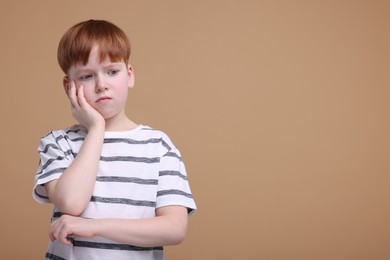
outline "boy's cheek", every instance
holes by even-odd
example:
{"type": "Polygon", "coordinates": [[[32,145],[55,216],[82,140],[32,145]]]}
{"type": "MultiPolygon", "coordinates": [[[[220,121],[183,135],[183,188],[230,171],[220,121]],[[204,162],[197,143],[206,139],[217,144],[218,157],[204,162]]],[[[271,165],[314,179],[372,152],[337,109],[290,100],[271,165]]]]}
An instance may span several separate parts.
{"type": "Polygon", "coordinates": [[[89,98],[86,94],[85,99],[90,106],[94,107],[96,105],[93,99],[89,98]]]}
{"type": "Polygon", "coordinates": [[[86,101],[87,101],[88,104],[93,105],[93,103],[90,98],[86,95],[84,96],[86,101]]]}
{"type": "Polygon", "coordinates": [[[83,85],[84,98],[86,99],[89,104],[90,102],[90,100],[89,95],[87,91],[87,86],[84,84],[80,84],[82,83],[78,84],[76,81],[76,93],[77,97],[79,94],[79,90],[81,85],[83,85]]]}
{"type": "Polygon", "coordinates": [[[88,99],[86,99],[88,104],[93,107],[95,105],[94,102],[88,99]]]}

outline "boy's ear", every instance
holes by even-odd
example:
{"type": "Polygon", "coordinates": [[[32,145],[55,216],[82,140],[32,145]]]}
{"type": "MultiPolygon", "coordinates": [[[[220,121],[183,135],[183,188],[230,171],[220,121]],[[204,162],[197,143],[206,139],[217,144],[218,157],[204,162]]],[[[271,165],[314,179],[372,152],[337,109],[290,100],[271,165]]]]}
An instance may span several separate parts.
{"type": "Polygon", "coordinates": [[[127,66],[128,78],[128,86],[129,88],[133,88],[134,86],[135,81],[134,72],[132,67],[129,63],[127,66]]]}
{"type": "Polygon", "coordinates": [[[68,97],[69,95],[70,81],[68,76],[64,76],[63,81],[63,86],[65,91],[68,97]]]}

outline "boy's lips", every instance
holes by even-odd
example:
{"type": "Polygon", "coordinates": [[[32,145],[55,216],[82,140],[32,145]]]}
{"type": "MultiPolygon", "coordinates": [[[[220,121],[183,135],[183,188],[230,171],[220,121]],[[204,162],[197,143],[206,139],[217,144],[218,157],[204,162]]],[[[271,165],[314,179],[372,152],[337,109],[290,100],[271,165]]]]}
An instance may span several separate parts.
{"type": "Polygon", "coordinates": [[[108,100],[112,99],[109,97],[103,96],[105,97],[100,97],[100,98],[96,100],[96,103],[107,100],[108,100]]]}

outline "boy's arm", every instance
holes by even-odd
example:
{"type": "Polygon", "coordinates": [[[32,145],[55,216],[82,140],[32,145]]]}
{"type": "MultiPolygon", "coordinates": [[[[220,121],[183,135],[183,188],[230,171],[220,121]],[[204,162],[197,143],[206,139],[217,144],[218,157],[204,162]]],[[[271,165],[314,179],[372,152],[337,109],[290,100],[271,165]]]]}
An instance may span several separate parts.
{"type": "Polygon", "coordinates": [[[83,86],[80,86],[78,96],[76,93],[76,88],[73,81],[68,93],[72,108],[73,115],[79,122],[79,123],[88,129],[88,133],[75,159],[70,166],[66,169],[58,180],[51,181],[45,185],[49,198],[61,212],[76,216],[80,215],[87,205],[90,200],[96,179],[97,170],[104,138],[105,124],[103,117],[87,103],[84,97],[83,86]]]}
{"type": "Polygon", "coordinates": [[[180,244],[184,239],[187,230],[188,218],[188,213],[186,208],[181,206],[167,206],[156,209],[156,217],[141,219],[86,219],[64,215],[52,223],[49,237],[53,240],[58,240],[63,243],[68,244],[72,243],[66,238],[70,235],[75,235],[83,237],[90,237],[99,236],[107,238],[120,243],[143,247],[150,247],[180,244]]]}
{"type": "Polygon", "coordinates": [[[53,180],[45,185],[48,195],[53,204],[62,212],[68,214],[76,216],[80,215],[87,205],[90,200],[96,179],[96,174],[103,140],[104,130],[96,129],[90,129],[77,156],[70,166],[67,168],[58,180],[53,180]]]}

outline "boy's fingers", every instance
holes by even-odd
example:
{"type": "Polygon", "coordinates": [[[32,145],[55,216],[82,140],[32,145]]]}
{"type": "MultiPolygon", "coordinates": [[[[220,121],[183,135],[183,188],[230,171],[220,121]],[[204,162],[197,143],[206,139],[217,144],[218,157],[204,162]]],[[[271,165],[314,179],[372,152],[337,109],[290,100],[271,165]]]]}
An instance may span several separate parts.
{"type": "Polygon", "coordinates": [[[84,94],[84,86],[82,85],[81,84],[78,90],[78,94],[77,97],[78,103],[80,107],[85,108],[90,107],[90,106],[84,94]]]}
{"type": "Polygon", "coordinates": [[[73,81],[71,81],[69,91],[69,98],[72,108],[78,108],[78,104],[77,100],[76,89],[75,85],[73,81]]]}
{"type": "Polygon", "coordinates": [[[52,234],[52,232],[50,229],[49,233],[49,237],[51,241],[54,241],[55,240],[52,234]]]}
{"type": "Polygon", "coordinates": [[[83,85],[80,85],[79,89],[78,90],[78,96],[77,94],[78,103],[81,105],[84,101],[84,92],[83,87],[84,89],[83,85]]]}
{"type": "Polygon", "coordinates": [[[73,109],[79,110],[85,103],[84,90],[84,86],[82,85],[80,85],[78,89],[77,89],[74,81],[72,81],[71,89],[69,97],[71,102],[72,108],[73,109]]]}

